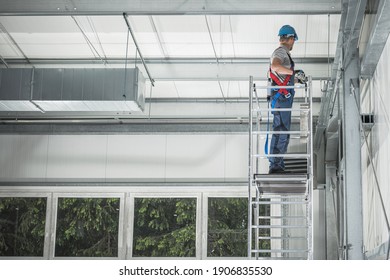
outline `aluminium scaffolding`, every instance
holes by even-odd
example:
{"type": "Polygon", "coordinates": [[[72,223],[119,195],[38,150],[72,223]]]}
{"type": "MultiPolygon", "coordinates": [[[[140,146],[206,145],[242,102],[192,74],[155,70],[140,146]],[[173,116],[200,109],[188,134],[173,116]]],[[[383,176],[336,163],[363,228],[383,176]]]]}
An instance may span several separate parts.
{"type": "MultiPolygon", "coordinates": [[[[311,76],[305,85],[285,86],[256,86],[251,76],[249,82],[249,144],[248,197],[248,258],[253,259],[313,259],[313,224],[312,220],[313,158],[312,103],[311,76]],[[305,95],[304,102],[297,108],[296,103],[291,109],[271,108],[262,106],[257,90],[267,91],[272,88],[294,88],[298,93],[303,90],[305,95]],[[300,148],[304,147],[305,152],[298,152],[282,154],[268,154],[266,149],[262,149],[264,143],[268,146],[268,141],[264,141],[266,136],[279,133],[289,134],[291,138],[300,139],[300,148]],[[293,116],[299,111],[300,129],[280,132],[269,130],[271,114],[278,111],[291,111],[293,116]],[[268,161],[269,157],[283,157],[286,162],[286,173],[280,173],[268,174],[268,161]],[[268,117],[264,118],[261,112],[266,112],[268,117]]],[[[261,94],[265,98],[266,93],[261,94]]]]}

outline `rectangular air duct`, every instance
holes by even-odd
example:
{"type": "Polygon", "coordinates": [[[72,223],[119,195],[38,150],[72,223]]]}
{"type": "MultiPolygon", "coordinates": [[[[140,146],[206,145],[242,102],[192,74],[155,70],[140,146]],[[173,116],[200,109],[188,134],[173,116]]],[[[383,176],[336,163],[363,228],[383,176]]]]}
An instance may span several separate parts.
{"type": "Polygon", "coordinates": [[[73,112],[141,112],[144,108],[144,100],[145,80],[138,68],[122,69],[74,69],[66,68],[62,69],[54,68],[17,68],[13,69],[0,69],[0,111],[7,112],[14,111],[73,112]]]}

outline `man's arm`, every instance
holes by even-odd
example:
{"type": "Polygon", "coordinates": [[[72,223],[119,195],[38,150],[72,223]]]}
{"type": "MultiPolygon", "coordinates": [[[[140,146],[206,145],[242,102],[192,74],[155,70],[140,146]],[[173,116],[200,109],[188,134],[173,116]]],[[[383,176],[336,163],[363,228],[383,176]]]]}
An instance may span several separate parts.
{"type": "Polygon", "coordinates": [[[275,57],[276,58],[273,58],[271,65],[271,70],[278,73],[278,74],[287,75],[294,75],[293,70],[290,69],[283,66],[281,61],[280,59],[275,57]]]}

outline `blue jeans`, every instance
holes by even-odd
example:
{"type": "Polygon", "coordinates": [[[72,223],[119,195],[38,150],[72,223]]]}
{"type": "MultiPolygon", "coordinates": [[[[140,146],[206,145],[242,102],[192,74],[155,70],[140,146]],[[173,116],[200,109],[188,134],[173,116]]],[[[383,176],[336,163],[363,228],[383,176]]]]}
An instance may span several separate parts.
{"type": "MultiPolygon", "coordinates": [[[[290,138],[290,134],[272,134],[272,137],[270,147],[270,154],[286,154],[290,138]]],[[[273,123],[273,131],[289,131],[291,124],[291,111],[276,111],[272,112],[274,116],[273,123]]],[[[289,98],[285,98],[284,96],[280,96],[276,101],[274,108],[292,108],[294,94],[292,93],[289,98]]],[[[285,166],[283,157],[269,157],[270,167],[269,165],[270,170],[284,170],[285,166]]]]}

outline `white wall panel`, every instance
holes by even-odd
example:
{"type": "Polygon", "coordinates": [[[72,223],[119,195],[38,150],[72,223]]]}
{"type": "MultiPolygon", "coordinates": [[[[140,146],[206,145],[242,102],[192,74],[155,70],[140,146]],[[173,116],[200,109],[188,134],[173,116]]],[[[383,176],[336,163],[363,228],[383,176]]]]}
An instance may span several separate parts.
{"type": "MultiPolygon", "coordinates": [[[[373,77],[369,82],[368,86],[363,88],[366,92],[362,92],[362,96],[369,96],[364,98],[362,106],[363,112],[374,113],[375,119],[375,123],[369,136],[370,142],[370,151],[373,157],[374,165],[379,183],[381,193],[386,210],[387,216],[390,217],[390,175],[389,171],[390,167],[390,111],[389,107],[390,99],[388,92],[390,86],[390,82],[388,76],[390,69],[388,61],[390,60],[390,40],[388,39],[373,77]]],[[[388,241],[389,236],[376,184],[374,173],[371,166],[367,164],[368,160],[367,148],[365,145],[362,149],[363,174],[364,220],[364,243],[368,251],[372,250],[388,241]]]]}
{"type": "Polygon", "coordinates": [[[105,178],[106,170],[107,136],[105,135],[51,135],[49,138],[48,159],[47,166],[47,178],[105,178]]]}
{"type": "Polygon", "coordinates": [[[46,174],[46,169],[48,136],[42,135],[2,135],[0,138],[0,178],[4,180],[22,180],[25,178],[44,178],[46,174]]]}
{"type": "Polygon", "coordinates": [[[165,178],[165,165],[166,143],[166,135],[108,135],[107,162],[107,178],[165,178]]]}
{"type": "Polygon", "coordinates": [[[181,179],[188,180],[195,179],[242,179],[247,177],[248,140],[246,134],[192,135],[148,135],[143,135],[4,135],[0,135],[0,180],[4,181],[55,180],[74,181],[124,179],[147,181],[152,181],[164,179],[170,180],[181,179]]]}
{"type": "Polygon", "coordinates": [[[226,150],[225,171],[225,178],[245,178],[248,174],[248,145],[249,143],[247,135],[226,135],[226,150]]]}
{"type": "Polygon", "coordinates": [[[166,178],[223,178],[225,174],[224,170],[225,162],[225,135],[167,135],[167,147],[166,178]]]}

